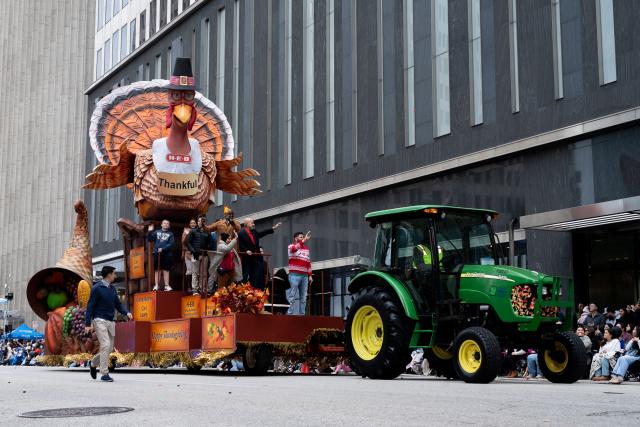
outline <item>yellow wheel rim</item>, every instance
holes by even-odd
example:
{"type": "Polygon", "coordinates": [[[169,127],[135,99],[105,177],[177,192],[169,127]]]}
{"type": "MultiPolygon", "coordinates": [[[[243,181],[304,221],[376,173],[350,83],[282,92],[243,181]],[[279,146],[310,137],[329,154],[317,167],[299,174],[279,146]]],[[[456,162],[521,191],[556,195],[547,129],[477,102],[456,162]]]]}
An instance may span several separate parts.
{"type": "Polygon", "coordinates": [[[559,374],[563,372],[566,368],[568,364],[568,352],[565,346],[559,341],[555,341],[553,350],[544,350],[544,361],[548,369],[553,373],[559,374]],[[558,361],[552,358],[552,352],[562,356],[562,360],[558,361]]]}
{"type": "Polygon", "coordinates": [[[437,345],[436,345],[431,348],[433,354],[439,359],[444,360],[449,360],[453,358],[453,353],[437,345]]]}
{"type": "Polygon", "coordinates": [[[382,347],[384,335],[383,323],[380,315],[376,309],[370,305],[366,305],[359,308],[355,314],[351,328],[351,338],[354,349],[358,356],[364,360],[373,360],[378,354],[382,347]]]}
{"type": "Polygon", "coordinates": [[[467,373],[472,374],[478,371],[482,362],[482,352],[480,347],[474,340],[468,339],[462,343],[458,351],[458,359],[460,367],[467,373]]]}

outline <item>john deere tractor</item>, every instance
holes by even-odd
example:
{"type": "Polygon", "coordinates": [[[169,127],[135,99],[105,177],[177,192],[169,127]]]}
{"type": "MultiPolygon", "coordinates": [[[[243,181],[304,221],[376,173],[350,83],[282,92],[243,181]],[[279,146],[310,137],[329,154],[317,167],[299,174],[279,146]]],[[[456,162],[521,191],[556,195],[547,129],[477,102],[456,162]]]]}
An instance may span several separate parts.
{"type": "Polygon", "coordinates": [[[499,265],[498,247],[491,223],[497,215],[495,211],[445,206],[419,205],[368,213],[365,218],[377,232],[372,268],[359,274],[350,281],[349,290],[354,299],[347,317],[345,339],[347,351],[357,373],[375,379],[393,379],[404,371],[412,349],[422,348],[431,365],[440,375],[473,383],[487,383],[494,380],[499,371],[502,353],[516,349],[537,349],[540,368],[547,379],[553,382],[572,383],[580,378],[586,367],[586,350],[580,339],[570,330],[573,318],[573,283],[569,280],[507,265],[499,265]]]}

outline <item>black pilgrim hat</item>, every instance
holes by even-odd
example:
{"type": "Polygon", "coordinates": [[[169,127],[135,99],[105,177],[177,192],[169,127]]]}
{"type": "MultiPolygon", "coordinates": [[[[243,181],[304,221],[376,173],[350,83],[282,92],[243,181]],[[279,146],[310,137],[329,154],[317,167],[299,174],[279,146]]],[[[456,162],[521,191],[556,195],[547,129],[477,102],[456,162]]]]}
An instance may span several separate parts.
{"type": "Polygon", "coordinates": [[[193,75],[191,63],[191,59],[187,57],[178,57],[176,59],[168,88],[175,90],[195,90],[195,81],[193,75]]]}

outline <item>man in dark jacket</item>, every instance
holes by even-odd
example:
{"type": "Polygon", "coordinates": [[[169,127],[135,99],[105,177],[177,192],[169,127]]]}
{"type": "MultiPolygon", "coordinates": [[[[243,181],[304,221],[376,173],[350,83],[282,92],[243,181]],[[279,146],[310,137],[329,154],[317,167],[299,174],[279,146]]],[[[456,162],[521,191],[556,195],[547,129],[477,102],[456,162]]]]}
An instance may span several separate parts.
{"type": "Polygon", "coordinates": [[[200,290],[200,279],[201,271],[206,271],[207,251],[210,246],[210,235],[205,231],[206,221],[206,217],[202,214],[198,219],[198,224],[197,228],[191,230],[187,239],[187,247],[192,256],[192,287],[194,295],[199,294],[200,290]],[[206,265],[201,266],[201,262],[206,265]]]}
{"type": "Polygon", "coordinates": [[[108,367],[110,354],[113,349],[115,338],[115,329],[114,314],[115,310],[131,319],[133,318],[132,314],[124,309],[117,295],[115,288],[112,284],[115,280],[116,276],[114,267],[108,266],[104,266],[101,271],[102,279],[92,287],[86,311],[85,324],[85,332],[95,331],[99,342],[99,351],[90,362],[90,373],[92,378],[96,380],[97,374],[97,370],[96,366],[100,366],[101,381],[108,382],[113,382],[113,380],[109,375],[108,367]]]}
{"type": "Polygon", "coordinates": [[[170,222],[166,219],[161,222],[161,229],[155,231],[152,223],[149,227],[148,242],[154,242],[154,248],[153,253],[155,272],[155,284],[153,290],[158,290],[160,279],[160,272],[162,271],[164,282],[164,291],[172,291],[169,281],[172,259],[172,251],[174,247],[175,241],[174,235],[170,229],[170,222]]]}
{"type": "Polygon", "coordinates": [[[249,281],[254,288],[265,289],[264,276],[264,262],[261,253],[260,238],[273,233],[282,223],[277,223],[271,228],[264,231],[259,231],[255,230],[255,224],[252,218],[245,218],[243,227],[238,234],[238,238],[241,255],[243,275],[243,282],[249,281]]]}

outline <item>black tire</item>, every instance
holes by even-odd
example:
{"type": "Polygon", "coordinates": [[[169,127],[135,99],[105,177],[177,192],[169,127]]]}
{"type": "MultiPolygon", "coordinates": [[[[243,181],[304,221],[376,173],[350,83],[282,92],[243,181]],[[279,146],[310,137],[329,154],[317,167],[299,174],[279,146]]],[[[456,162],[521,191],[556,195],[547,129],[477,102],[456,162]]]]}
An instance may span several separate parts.
{"type": "Polygon", "coordinates": [[[584,345],[580,338],[572,332],[568,331],[555,333],[553,341],[550,345],[544,346],[538,351],[538,362],[541,370],[546,379],[554,383],[573,383],[579,380],[582,376],[587,365],[587,357],[584,345]]]}
{"type": "Polygon", "coordinates": [[[500,347],[497,339],[491,331],[481,327],[470,327],[459,333],[454,342],[454,349],[455,369],[459,378],[468,383],[490,383],[497,377],[500,361],[500,347]],[[474,353],[474,359],[479,362],[479,366],[472,370],[464,368],[465,364],[465,350],[469,350],[470,346],[477,348],[479,350],[474,353]]]}
{"type": "Polygon", "coordinates": [[[261,344],[257,346],[247,346],[242,353],[244,369],[246,373],[250,375],[261,376],[267,373],[271,365],[273,358],[273,353],[270,345],[265,344],[261,344]]]}
{"type": "Polygon", "coordinates": [[[361,290],[356,296],[347,316],[345,327],[345,344],[348,356],[353,365],[353,370],[360,375],[375,379],[394,379],[402,373],[410,359],[409,345],[414,322],[406,316],[397,296],[389,290],[378,287],[368,287],[361,290]],[[375,356],[368,360],[361,357],[355,349],[352,334],[352,329],[356,313],[365,306],[373,307],[380,317],[382,322],[382,330],[378,336],[382,338],[381,347],[375,356]]]}
{"type": "Polygon", "coordinates": [[[458,375],[455,368],[455,358],[453,353],[450,358],[442,358],[439,353],[431,349],[425,349],[424,353],[429,363],[429,368],[436,372],[436,376],[444,377],[448,379],[457,379],[458,375]]]}

